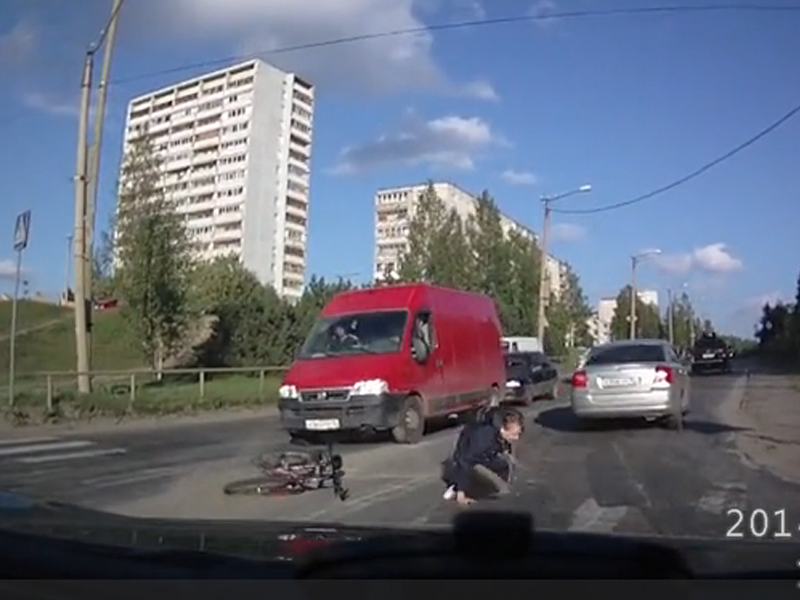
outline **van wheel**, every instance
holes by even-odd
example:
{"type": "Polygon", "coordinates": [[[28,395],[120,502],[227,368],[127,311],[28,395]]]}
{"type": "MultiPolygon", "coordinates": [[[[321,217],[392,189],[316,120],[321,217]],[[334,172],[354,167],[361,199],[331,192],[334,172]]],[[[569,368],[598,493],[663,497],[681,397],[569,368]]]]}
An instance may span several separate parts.
{"type": "Polygon", "coordinates": [[[397,443],[410,444],[416,444],[423,438],[425,425],[425,419],[421,399],[416,396],[409,396],[403,403],[399,416],[399,424],[392,429],[392,434],[394,439],[397,443]]]}

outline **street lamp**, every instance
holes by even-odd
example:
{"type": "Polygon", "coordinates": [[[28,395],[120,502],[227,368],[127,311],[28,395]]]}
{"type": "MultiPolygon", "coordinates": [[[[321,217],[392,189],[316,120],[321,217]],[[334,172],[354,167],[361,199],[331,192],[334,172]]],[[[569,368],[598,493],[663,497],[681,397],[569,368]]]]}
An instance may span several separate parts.
{"type": "Polygon", "coordinates": [[[544,344],[545,316],[545,304],[549,299],[549,287],[547,283],[547,245],[549,236],[550,218],[551,211],[550,204],[558,200],[578,194],[591,192],[593,187],[589,184],[584,184],[572,190],[552,196],[544,196],[540,199],[544,207],[544,213],[542,237],[540,248],[540,262],[537,326],[537,334],[540,344],[544,344]]]}
{"type": "Polygon", "coordinates": [[[631,277],[630,308],[630,339],[636,339],[636,306],[637,302],[636,279],[636,268],[638,263],[644,259],[656,255],[661,254],[661,250],[657,249],[650,249],[631,256],[631,264],[632,268],[631,277]]]}

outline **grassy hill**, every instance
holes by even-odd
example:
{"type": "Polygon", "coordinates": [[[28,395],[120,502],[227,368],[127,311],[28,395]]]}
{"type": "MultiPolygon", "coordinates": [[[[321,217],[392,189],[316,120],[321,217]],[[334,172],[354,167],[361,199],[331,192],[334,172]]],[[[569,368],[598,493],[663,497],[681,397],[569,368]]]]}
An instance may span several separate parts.
{"type": "MultiPolygon", "coordinates": [[[[43,302],[28,300],[19,300],[17,311],[17,333],[23,333],[31,328],[42,327],[59,320],[71,319],[73,314],[71,309],[43,302]]],[[[12,301],[0,301],[0,339],[7,339],[10,333],[11,323],[12,301]]]]}
{"type": "MultiPolygon", "coordinates": [[[[129,405],[129,376],[97,376],[93,393],[86,397],[77,397],[75,393],[75,375],[51,377],[53,399],[58,406],[59,418],[90,418],[101,415],[127,416],[132,411],[143,414],[163,414],[240,407],[258,407],[275,399],[280,381],[279,376],[269,376],[264,383],[260,381],[257,373],[208,376],[201,399],[197,381],[184,377],[155,383],[150,376],[138,375],[135,404],[129,405]]],[[[18,334],[16,345],[15,409],[8,412],[9,341],[11,302],[0,302],[0,412],[14,423],[53,421],[54,416],[46,409],[47,379],[41,373],[64,372],[73,373],[77,367],[73,310],[31,301],[21,301],[18,306],[18,334]]],[[[92,371],[121,371],[148,368],[120,313],[114,309],[94,312],[92,371]]]]}
{"type": "MultiPolygon", "coordinates": [[[[16,373],[21,374],[49,371],[74,371],[76,367],[76,347],[73,314],[71,309],[26,301],[18,303],[18,334],[16,342],[16,373]]],[[[95,323],[93,331],[93,370],[120,370],[144,367],[142,356],[131,339],[120,314],[116,311],[96,311],[94,315],[95,323]]],[[[0,342],[0,381],[6,381],[8,376],[9,353],[8,336],[10,328],[10,303],[1,303],[0,308],[0,323],[4,323],[5,343],[0,342]]]]}

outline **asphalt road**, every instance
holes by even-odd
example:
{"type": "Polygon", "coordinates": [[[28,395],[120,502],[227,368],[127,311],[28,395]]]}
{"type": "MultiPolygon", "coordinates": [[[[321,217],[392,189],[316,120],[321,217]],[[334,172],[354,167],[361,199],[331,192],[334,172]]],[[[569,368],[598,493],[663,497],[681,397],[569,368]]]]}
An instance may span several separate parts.
{"type": "MultiPolygon", "coordinates": [[[[36,493],[92,507],[139,516],[241,518],[394,525],[445,524],[458,508],[441,500],[443,487],[438,478],[440,463],[454,445],[457,427],[431,433],[417,446],[402,446],[387,442],[340,444],[352,497],[343,504],[325,490],[287,498],[224,497],[221,489],[226,482],[258,475],[250,461],[261,452],[287,447],[288,440],[273,416],[232,421],[54,436],[0,441],[0,489],[36,493]]],[[[723,538],[736,521],[730,509],[742,510],[747,524],[753,511],[764,509],[774,522],[774,512],[784,508],[788,525],[800,526],[800,486],[781,480],[743,458],[735,448],[735,437],[742,432],[725,424],[725,414],[736,408],[744,388],[744,376],[737,374],[692,378],[693,410],[682,433],[652,425],[613,423],[587,431],[578,430],[564,400],[538,402],[526,411],[530,421],[518,451],[519,462],[514,496],[492,505],[532,511],[538,527],[602,532],[645,533],[723,538]]]]}

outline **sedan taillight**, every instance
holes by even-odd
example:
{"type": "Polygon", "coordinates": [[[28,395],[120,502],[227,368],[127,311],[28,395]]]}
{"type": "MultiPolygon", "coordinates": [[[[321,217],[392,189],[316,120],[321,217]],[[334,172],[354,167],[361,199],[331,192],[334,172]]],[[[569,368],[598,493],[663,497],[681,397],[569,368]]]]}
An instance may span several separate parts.
{"type": "Polygon", "coordinates": [[[663,383],[672,384],[673,380],[673,370],[670,366],[660,365],[656,367],[656,374],[655,383],[663,383]]]}
{"type": "Polygon", "coordinates": [[[588,384],[588,378],[586,372],[581,370],[574,373],[571,380],[571,384],[573,388],[586,388],[588,384]]]}

